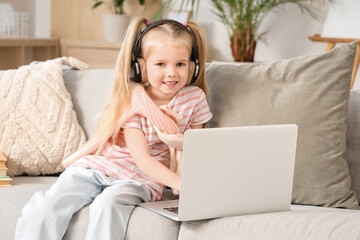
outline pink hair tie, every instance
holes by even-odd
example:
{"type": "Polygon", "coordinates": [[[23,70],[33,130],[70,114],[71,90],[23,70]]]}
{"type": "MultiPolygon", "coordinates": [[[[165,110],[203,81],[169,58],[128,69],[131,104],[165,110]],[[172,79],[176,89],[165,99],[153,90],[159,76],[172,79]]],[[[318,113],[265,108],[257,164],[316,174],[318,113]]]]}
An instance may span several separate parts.
{"type": "Polygon", "coordinates": [[[148,21],[144,24],[147,26],[149,26],[151,24],[150,20],[146,20],[148,21]]]}
{"type": "Polygon", "coordinates": [[[188,27],[188,23],[186,22],[181,23],[186,27],[188,27]]]}

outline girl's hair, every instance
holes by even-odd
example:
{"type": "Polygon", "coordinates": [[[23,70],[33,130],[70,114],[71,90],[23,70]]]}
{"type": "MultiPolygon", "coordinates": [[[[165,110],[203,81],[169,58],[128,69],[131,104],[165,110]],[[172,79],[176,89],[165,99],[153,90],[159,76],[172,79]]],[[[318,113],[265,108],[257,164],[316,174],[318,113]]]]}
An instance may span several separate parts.
{"type": "MultiPolygon", "coordinates": [[[[133,88],[141,83],[136,83],[130,80],[131,67],[131,59],[133,51],[133,47],[139,35],[146,25],[148,20],[142,17],[138,17],[131,22],[124,37],[114,70],[114,76],[109,101],[106,107],[105,107],[97,118],[94,135],[91,139],[94,140],[98,139],[104,136],[110,136],[113,134],[114,128],[119,119],[131,108],[131,97],[133,88]]],[[[196,40],[197,44],[200,69],[199,75],[197,79],[192,85],[197,86],[203,90],[208,97],[209,93],[205,77],[206,45],[204,34],[198,25],[193,22],[188,22],[188,26],[193,35],[196,40]]],[[[153,28],[149,32],[166,25],[166,28],[172,29],[168,34],[179,35],[175,31],[176,26],[170,22],[153,28]]],[[[97,153],[100,151],[107,140],[104,139],[104,141],[100,143],[97,153]]],[[[184,32],[188,31],[182,30],[184,32]]],[[[143,49],[144,44],[142,44],[143,49]]]]}

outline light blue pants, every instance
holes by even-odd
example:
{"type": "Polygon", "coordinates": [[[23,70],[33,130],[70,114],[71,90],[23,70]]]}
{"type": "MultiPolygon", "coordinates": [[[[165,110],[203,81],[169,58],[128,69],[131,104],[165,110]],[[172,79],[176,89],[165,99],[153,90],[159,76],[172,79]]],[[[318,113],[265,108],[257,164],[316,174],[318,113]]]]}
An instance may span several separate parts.
{"type": "Polygon", "coordinates": [[[69,167],[60,176],[56,183],[48,190],[35,193],[31,200],[24,208],[22,212],[22,217],[18,220],[15,239],[20,240],[24,239],[31,240],[49,240],[62,239],[67,229],[72,216],[84,206],[90,203],[90,219],[86,239],[124,239],[129,218],[135,205],[141,202],[146,202],[151,200],[151,194],[149,189],[144,185],[133,181],[110,178],[101,172],[101,171],[79,167],[69,167]]]}

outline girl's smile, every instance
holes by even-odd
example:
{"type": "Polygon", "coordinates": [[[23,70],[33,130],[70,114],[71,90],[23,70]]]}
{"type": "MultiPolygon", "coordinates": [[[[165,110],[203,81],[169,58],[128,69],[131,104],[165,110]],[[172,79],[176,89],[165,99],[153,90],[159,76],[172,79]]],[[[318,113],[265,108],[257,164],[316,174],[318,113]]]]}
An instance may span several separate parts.
{"type": "Polygon", "coordinates": [[[176,82],[163,82],[164,84],[173,86],[177,83],[179,82],[174,81],[176,82]]]}

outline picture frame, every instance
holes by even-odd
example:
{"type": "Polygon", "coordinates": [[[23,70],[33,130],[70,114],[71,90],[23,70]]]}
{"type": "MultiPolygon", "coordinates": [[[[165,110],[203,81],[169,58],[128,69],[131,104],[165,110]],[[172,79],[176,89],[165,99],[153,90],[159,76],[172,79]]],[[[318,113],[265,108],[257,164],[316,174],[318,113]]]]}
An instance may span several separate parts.
{"type": "Polygon", "coordinates": [[[187,11],[181,10],[183,11],[177,10],[172,10],[168,12],[167,17],[169,19],[175,20],[182,23],[184,22],[188,22],[190,20],[192,13],[193,12],[189,10],[187,11]]]}

